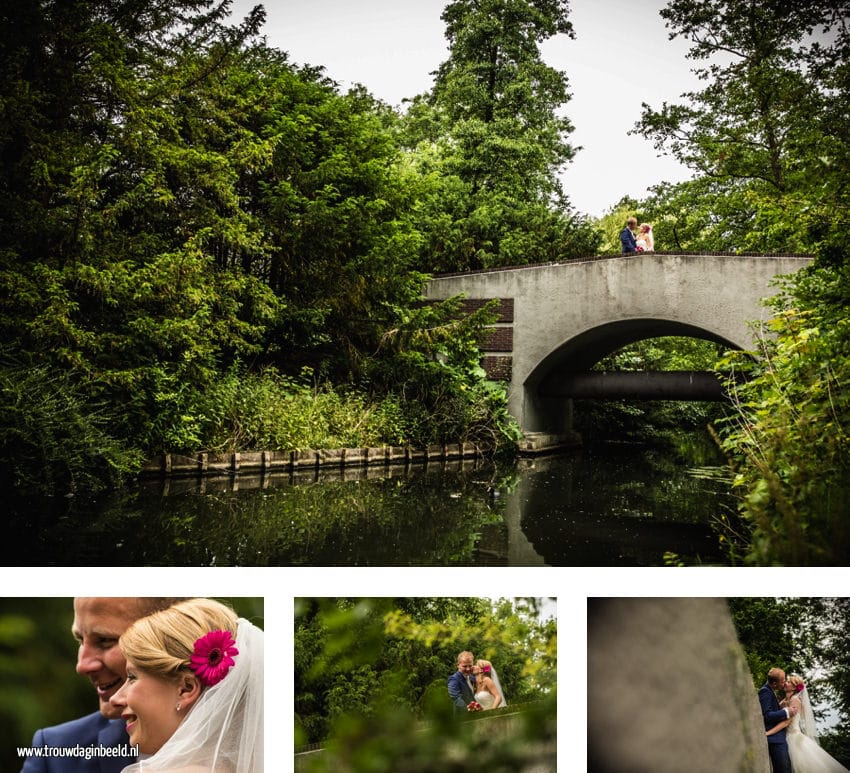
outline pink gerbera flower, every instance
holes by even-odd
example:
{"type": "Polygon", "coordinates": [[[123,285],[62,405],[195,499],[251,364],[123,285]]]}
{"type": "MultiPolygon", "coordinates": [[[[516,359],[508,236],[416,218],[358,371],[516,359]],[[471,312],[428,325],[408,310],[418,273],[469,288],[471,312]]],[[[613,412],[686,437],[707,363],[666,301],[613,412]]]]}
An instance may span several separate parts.
{"type": "Polygon", "coordinates": [[[232,656],[239,655],[230,631],[216,630],[206,634],[195,641],[193,653],[190,659],[190,667],[195,673],[201,683],[206,686],[213,686],[223,679],[231,667],[236,664],[232,656]]]}

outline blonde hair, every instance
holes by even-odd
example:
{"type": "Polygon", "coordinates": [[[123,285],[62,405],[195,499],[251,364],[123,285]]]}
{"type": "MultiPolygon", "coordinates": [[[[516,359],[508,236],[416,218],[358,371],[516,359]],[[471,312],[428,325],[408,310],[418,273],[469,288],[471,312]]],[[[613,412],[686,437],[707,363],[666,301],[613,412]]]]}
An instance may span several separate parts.
{"type": "Polygon", "coordinates": [[[236,613],[225,604],[206,598],[196,598],[184,601],[140,619],[133,623],[120,637],[119,646],[126,659],[145,672],[164,679],[172,679],[189,670],[190,659],[197,639],[214,630],[226,630],[236,637],[237,619],[236,613]]]}
{"type": "Polygon", "coordinates": [[[787,677],[787,681],[794,685],[795,689],[795,692],[799,692],[801,690],[797,689],[800,685],[804,685],[804,680],[798,675],[794,674],[787,677]]]}
{"type": "Polygon", "coordinates": [[[476,661],[476,665],[480,668],[484,668],[485,666],[491,669],[492,669],[492,663],[489,661],[485,659],[480,659],[476,661]]]}

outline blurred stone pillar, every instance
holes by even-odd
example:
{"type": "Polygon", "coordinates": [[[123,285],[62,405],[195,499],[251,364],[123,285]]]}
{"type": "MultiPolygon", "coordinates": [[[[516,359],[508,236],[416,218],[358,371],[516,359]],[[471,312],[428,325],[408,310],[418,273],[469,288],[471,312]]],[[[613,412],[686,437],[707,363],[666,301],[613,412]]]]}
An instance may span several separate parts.
{"type": "Polygon", "coordinates": [[[715,773],[719,771],[769,773],[770,765],[758,699],[724,599],[681,598],[589,598],[588,603],[588,770],[597,773],[715,773]]]}

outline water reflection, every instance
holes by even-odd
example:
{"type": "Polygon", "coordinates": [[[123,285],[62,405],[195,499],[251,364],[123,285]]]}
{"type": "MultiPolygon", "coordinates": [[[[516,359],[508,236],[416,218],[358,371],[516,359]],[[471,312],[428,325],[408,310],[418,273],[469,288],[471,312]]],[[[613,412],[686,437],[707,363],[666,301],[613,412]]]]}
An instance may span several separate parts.
{"type": "MultiPolygon", "coordinates": [[[[665,553],[674,553],[690,563],[722,563],[726,561],[712,524],[719,513],[733,509],[733,502],[724,483],[690,476],[686,467],[667,454],[641,447],[608,445],[571,456],[538,459],[528,463],[522,471],[518,488],[510,497],[507,520],[518,523],[525,539],[546,564],[557,566],[647,566],[664,564],[665,553]]],[[[530,563],[529,559],[516,556],[517,562],[530,563]]]]}
{"type": "Polygon", "coordinates": [[[487,544],[480,563],[503,561],[496,536],[502,531],[502,518],[489,495],[493,470],[458,463],[404,468],[359,469],[336,473],[204,478],[147,481],[90,509],[79,510],[72,502],[61,512],[47,512],[44,503],[27,502],[11,514],[13,523],[23,524],[27,519],[38,518],[37,533],[21,527],[14,539],[28,543],[26,553],[9,549],[5,562],[52,565],[252,565],[343,565],[420,566],[465,565],[477,562],[476,542],[487,544]]]}
{"type": "Polygon", "coordinates": [[[674,454],[645,448],[607,447],[524,462],[506,467],[462,462],[287,475],[216,477],[148,481],[98,504],[97,508],[29,502],[13,506],[10,537],[4,546],[6,565],[140,565],[485,566],[527,566],[662,565],[667,550],[693,561],[722,562],[711,521],[727,503],[728,496],[718,484],[688,476],[685,464],[674,454]]]}

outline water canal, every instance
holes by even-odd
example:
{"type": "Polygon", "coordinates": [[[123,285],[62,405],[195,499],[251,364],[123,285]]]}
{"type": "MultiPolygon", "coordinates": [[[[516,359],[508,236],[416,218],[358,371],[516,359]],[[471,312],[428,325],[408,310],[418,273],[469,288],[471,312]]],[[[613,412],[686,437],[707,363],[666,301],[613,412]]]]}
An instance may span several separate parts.
{"type": "Polygon", "coordinates": [[[692,465],[705,463],[702,451],[697,460],[685,444],[673,447],[607,444],[555,456],[524,459],[510,465],[460,462],[302,474],[243,475],[144,481],[92,506],[65,500],[59,505],[31,499],[12,504],[3,551],[5,565],[170,566],[244,565],[249,566],[663,566],[668,550],[691,563],[725,563],[712,520],[734,508],[727,484],[692,474],[692,465]]]}

